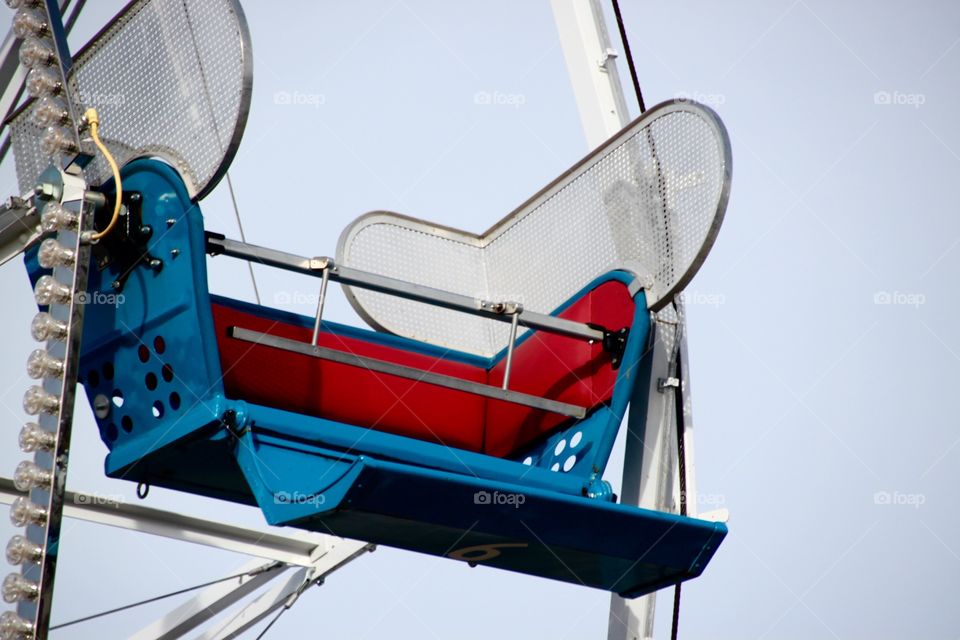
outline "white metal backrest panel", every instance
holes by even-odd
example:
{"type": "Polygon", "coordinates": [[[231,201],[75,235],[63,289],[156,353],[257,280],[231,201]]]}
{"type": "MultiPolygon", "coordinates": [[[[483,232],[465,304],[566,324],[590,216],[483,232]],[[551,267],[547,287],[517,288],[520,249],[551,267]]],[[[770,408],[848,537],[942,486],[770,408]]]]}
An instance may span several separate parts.
{"type": "MultiPolygon", "coordinates": [[[[101,135],[121,165],[139,156],[159,156],[180,171],[192,198],[200,198],[210,191],[224,174],[236,150],[246,122],[252,86],[252,61],[248,29],[237,0],[135,0],[76,56],[69,81],[79,114],[90,106],[97,108],[101,121],[101,135]]],[[[31,122],[29,104],[10,122],[21,192],[31,188],[35,178],[50,162],[41,154],[39,140],[45,132],[31,122]]],[[[107,179],[111,172],[100,154],[86,169],[87,180],[96,185],[107,179]]]]}
{"type": "MultiPolygon", "coordinates": [[[[389,213],[369,214],[352,223],[341,236],[337,258],[340,264],[493,301],[518,301],[533,311],[550,312],[594,278],[616,267],[634,270],[646,287],[649,306],[655,310],[667,304],[693,277],[713,243],[723,217],[729,189],[731,163],[729,141],[721,121],[710,109],[692,102],[668,102],[653,108],[561,177],[481,236],[389,213]]],[[[458,314],[368,291],[352,289],[347,293],[359,313],[376,328],[455,349],[488,356],[497,353],[506,343],[509,329],[505,324],[458,314]]]]}

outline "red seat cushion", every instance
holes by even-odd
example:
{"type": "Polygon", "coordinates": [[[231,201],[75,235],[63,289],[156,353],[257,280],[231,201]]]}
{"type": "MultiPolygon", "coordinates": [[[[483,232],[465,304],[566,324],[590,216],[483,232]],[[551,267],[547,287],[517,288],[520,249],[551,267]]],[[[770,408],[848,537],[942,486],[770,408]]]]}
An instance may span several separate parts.
{"type": "MultiPolygon", "coordinates": [[[[513,390],[570,403],[592,409],[610,400],[617,374],[611,365],[611,357],[598,342],[591,344],[581,340],[542,331],[532,333],[515,349],[509,387],[513,390]]],[[[542,435],[570,420],[564,416],[498,400],[488,400],[484,451],[490,455],[505,457],[530,445],[542,435]]],[[[625,285],[617,281],[608,281],[598,286],[560,313],[560,317],[580,322],[596,324],[615,330],[632,325],[634,304],[625,285]]],[[[490,371],[488,384],[501,386],[506,363],[503,357],[490,371]]]]}
{"type": "MultiPolygon", "coordinates": [[[[571,419],[557,414],[338,363],[284,351],[231,338],[228,328],[239,327],[308,343],[312,331],[216,303],[212,307],[227,395],[233,398],[446,445],[502,457],[516,453],[571,419]]],[[[509,388],[593,409],[610,400],[617,375],[601,345],[545,332],[532,332],[515,349],[509,388]]],[[[503,357],[490,369],[329,332],[322,332],[318,342],[322,346],[479,383],[501,386],[505,365],[503,357]]],[[[567,319],[597,324],[614,330],[631,325],[635,306],[624,283],[610,280],[596,287],[558,315],[567,319]]]]}
{"type": "MultiPolygon", "coordinates": [[[[483,436],[484,398],[472,394],[421,383],[407,379],[237,340],[227,335],[228,329],[234,326],[309,343],[312,333],[310,329],[280,323],[218,304],[213,304],[213,314],[218,340],[226,395],[253,403],[325,418],[474,451],[481,451],[483,436]]],[[[486,372],[483,368],[324,332],[319,339],[319,345],[481,383],[486,381],[486,372]]]]}

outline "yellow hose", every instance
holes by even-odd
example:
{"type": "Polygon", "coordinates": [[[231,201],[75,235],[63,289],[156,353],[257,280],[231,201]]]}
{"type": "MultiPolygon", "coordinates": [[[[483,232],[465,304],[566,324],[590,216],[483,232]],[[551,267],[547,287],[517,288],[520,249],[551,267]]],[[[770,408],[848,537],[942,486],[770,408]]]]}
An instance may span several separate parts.
{"type": "Polygon", "coordinates": [[[104,237],[112,231],[118,222],[121,208],[122,196],[122,186],[119,168],[115,160],[106,146],[104,145],[99,136],[99,117],[97,111],[93,108],[88,108],[85,113],[85,117],[88,122],[92,139],[94,143],[106,159],[112,171],[115,183],[116,192],[115,197],[115,204],[112,217],[106,228],[101,231],[94,234],[90,237],[91,241],[95,242],[104,237]]]}

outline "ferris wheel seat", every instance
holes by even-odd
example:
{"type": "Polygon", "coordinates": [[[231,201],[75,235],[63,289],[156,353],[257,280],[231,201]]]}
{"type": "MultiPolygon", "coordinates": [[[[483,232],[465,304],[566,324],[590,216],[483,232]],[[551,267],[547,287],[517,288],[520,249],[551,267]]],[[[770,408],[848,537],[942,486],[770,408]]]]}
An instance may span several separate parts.
{"type": "MultiPolygon", "coordinates": [[[[175,170],[156,160],[136,160],[123,169],[129,229],[163,230],[105,241],[90,273],[79,375],[108,453],[107,475],[260,507],[269,523],[298,527],[614,591],[632,597],[700,574],[726,533],[725,525],[619,504],[603,475],[628,404],[644,415],[652,369],[649,347],[651,320],[644,290],[629,271],[611,270],[578,289],[515,341],[508,389],[502,389],[509,353],[502,351],[490,357],[456,351],[410,338],[323,321],[316,345],[310,344],[313,319],[208,293],[205,255],[213,250],[199,210],[175,170]],[[574,325],[604,337],[592,343],[555,330],[574,325]],[[156,255],[163,268],[150,268],[144,263],[156,255]]],[[[33,250],[25,258],[34,282],[42,273],[33,250]]]]}

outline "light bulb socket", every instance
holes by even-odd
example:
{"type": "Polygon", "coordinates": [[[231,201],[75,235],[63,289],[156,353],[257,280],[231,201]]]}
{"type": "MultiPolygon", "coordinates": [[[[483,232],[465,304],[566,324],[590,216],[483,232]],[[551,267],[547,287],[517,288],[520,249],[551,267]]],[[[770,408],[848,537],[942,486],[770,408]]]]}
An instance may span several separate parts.
{"type": "Polygon", "coordinates": [[[51,472],[42,468],[29,460],[25,460],[19,463],[14,473],[13,479],[15,487],[20,491],[27,492],[34,488],[48,489],[52,484],[53,476],[51,472]]]}
{"type": "Polygon", "coordinates": [[[2,584],[2,593],[4,601],[8,603],[15,603],[21,601],[35,601],[39,595],[39,585],[36,583],[27,579],[18,573],[10,573],[4,580],[2,584]]]}
{"type": "Polygon", "coordinates": [[[42,413],[54,415],[59,411],[60,405],[59,397],[47,392],[41,386],[33,385],[25,392],[23,400],[23,409],[30,415],[38,415],[42,413]]]}
{"type": "Polygon", "coordinates": [[[0,637],[4,640],[31,640],[34,636],[34,623],[20,616],[16,613],[12,611],[4,611],[0,616],[0,637]]]}
{"type": "Polygon", "coordinates": [[[32,542],[22,535],[16,534],[10,539],[6,547],[6,559],[11,565],[32,564],[39,564],[43,557],[43,548],[39,545],[32,542]]]}
{"type": "Polygon", "coordinates": [[[47,522],[47,512],[45,507],[35,504],[27,496],[18,496],[11,504],[9,512],[10,519],[12,524],[17,527],[24,527],[28,525],[45,526],[47,522]]]}
{"type": "Polygon", "coordinates": [[[59,202],[49,202],[43,209],[41,213],[41,227],[43,231],[49,232],[63,230],[77,230],[79,223],[79,216],[74,212],[65,208],[59,202]]]}
{"type": "Polygon", "coordinates": [[[70,304],[72,296],[72,289],[56,280],[53,276],[45,275],[38,279],[34,289],[36,301],[40,305],[47,306],[53,304],[70,304]]]}
{"type": "Polygon", "coordinates": [[[67,336],[68,332],[68,328],[66,323],[56,320],[47,312],[38,312],[33,319],[31,323],[31,334],[34,339],[39,342],[45,342],[51,339],[60,340],[64,340],[67,336]]]}
{"type": "Polygon", "coordinates": [[[42,428],[36,423],[32,422],[27,422],[21,429],[19,436],[19,445],[22,451],[26,453],[32,453],[38,451],[51,451],[55,448],[56,436],[54,433],[42,428]]]}
{"type": "Polygon", "coordinates": [[[63,245],[53,238],[47,238],[41,244],[37,256],[40,266],[46,269],[52,269],[58,267],[73,267],[75,262],[75,254],[73,250],[63,245]]]}

